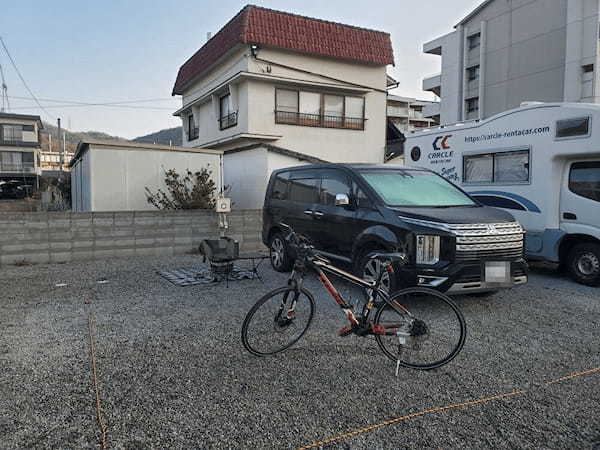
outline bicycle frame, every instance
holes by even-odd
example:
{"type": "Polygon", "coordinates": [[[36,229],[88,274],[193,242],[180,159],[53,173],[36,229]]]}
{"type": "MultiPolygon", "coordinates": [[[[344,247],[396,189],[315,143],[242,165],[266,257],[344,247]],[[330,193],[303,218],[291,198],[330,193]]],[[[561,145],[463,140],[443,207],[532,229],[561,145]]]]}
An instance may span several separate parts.
{"type": "MultiPolygon", "coordinates": [[[[399,312],[411,317],[410,312],[397,302],[391,302],[387,293],[378,288],[381,280],[381,274],[377,281],[370,281],[362,279],[350,273],[332,265],[325,261],[320,259],[315,259],[307,263],[316,272],[319,279],[326,290],[340,307],[351,325],[340,330],[341,333],[351,332],[357,326],[361,325],[353,310],[352,306],[346,303],[342,296],[327,276],[325,272],[333,274],[354,284],[366,289],[370,289],[371,293],[365,307],[366,313],[361,316],[364,325],[368,324],[368,318],[375,305],[375,300],[379,296],[388,304],[399,312]]],[[[290,278],[289,284],[296,288],[296,293],[300,289],[306,266],[297,262],[290,278]],[[297,275],[300,275],[300,280],[297,279],[297,275]]],[[[387,328],[398,328],[399,326],[389,326],[387,327],[370,324],[373,334],[388,335],[397,335],[397,332],[390,332],[387,328]]],[[[286,319],[292,319],[297,298],[297,293],[286,315],[286,319]]],[[[280,318],[288,298],[284,298],[278,316],[280,318]]],[[[393,269],[389,266],[388,270],[393,274],[393,269]]]]}

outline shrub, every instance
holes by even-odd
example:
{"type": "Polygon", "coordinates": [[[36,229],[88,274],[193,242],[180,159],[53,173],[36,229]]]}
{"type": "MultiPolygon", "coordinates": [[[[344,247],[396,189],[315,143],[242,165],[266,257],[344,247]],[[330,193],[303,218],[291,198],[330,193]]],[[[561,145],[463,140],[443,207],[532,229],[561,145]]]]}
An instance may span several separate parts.
{"type": "Polygon", "coordinates": [[[188,169],[181,175],[174,169],[170,169],[165,172],[165,183],[167,188],[167,192],[160,189],[155,193],[145,187],[147,201],[158,209],[165,210],[196,209],[214,209],[215,205],[215,192],[217,188],[215,183],[211,178],[211,171],[206,168],[204,168],[197,172],[193,172],[188,169]]]}

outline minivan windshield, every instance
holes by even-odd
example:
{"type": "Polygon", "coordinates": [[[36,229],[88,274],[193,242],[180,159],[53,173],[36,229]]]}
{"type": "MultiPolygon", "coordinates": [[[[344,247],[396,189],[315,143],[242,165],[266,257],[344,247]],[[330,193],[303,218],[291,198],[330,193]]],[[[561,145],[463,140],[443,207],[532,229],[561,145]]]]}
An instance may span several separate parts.
{"type": "Polygon", "coordinates": [[[381,170],[366,170],[360,172],[365,181],[379,194],[388,206],[446,207],[457,206],[475,206],[476,204],[473,200],[442,177],[432,172],[413,170],[397,170],[383,169],[381,170]]]}

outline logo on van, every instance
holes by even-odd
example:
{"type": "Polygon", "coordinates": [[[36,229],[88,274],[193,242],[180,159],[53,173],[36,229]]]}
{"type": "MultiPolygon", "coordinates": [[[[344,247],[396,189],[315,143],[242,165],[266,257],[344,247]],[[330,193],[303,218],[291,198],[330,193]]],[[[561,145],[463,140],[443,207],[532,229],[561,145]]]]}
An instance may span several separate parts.
{"type": "Polygon", "coordinates": [[[433,145],[433,149],[435,150],[450,149],[450,145],[448,144],[448,140],[453,136],[451,135],[448,135],[444,136],[439,136],[434,140],[433,145]],[[441,147],[440,145],[441,142],[441,147]]]}

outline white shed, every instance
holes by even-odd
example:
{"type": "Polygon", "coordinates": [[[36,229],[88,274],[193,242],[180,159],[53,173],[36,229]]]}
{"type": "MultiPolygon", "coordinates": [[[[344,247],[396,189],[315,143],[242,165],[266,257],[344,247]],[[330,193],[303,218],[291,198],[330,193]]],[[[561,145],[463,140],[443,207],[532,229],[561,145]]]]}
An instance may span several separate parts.
{"type": "Polygon", "coordinates": [[[207,167],[210,171],[219,190],[222,184],[221,173],[222,151],[159,145],[121,141],[103,141],[87,140],[79,143],[75,154],[70,163],[71,173],[72,210],[76,212],[107,211],[154,210],[155,208],[147,202],[145,191],[146,186],[154,192],[160,188],[165,190],[165,172],[171,168],[182,174],[188,168],[192,173],[207,167]]]}

